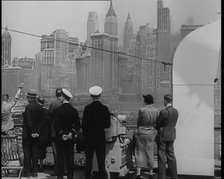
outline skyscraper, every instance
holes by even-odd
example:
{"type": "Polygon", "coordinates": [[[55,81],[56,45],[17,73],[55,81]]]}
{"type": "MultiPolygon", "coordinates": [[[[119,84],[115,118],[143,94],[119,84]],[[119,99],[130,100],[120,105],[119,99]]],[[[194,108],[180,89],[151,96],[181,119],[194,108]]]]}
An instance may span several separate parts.
{"type": "Polygon", "coordinates": [[[41,94],[50,97],[54,96],[55,90],[58,87],[64,87],[68,89],[72,92],[73,92],[75,84],[74,83],[76,74],[75,73],[75,59],[73,63],[73,61],[69,56],[69,54],[76,55],[73,53],[75,50],[75,42],[78,43],[77,40],[79,39],[69,37],[67,32],[65,30],[61,29],[56,29],[50,36],[44,35],[42,36],[41,41],[41,94]]]}
{"type": "MultiPolygon", "coordinates": [[[[104,90],[104,93],[106,96],[110,94],[111,92],[111,85],[112,87],[111,78],[111,71],[110,54],[109,52],[103,51],[94,48],[91,50],[90,69],[90,86],[97,85],[101,86],[104,90]]],[[[92,46],[98,48],[106,50],[110,50],[110,37],[108,34],[102,33],[96,33],[91,35],[92,46]]]]}
{"type": "Polygon", "coordinates": [[[124,32],[123,41],[124,51],[127,52],[128,52],[129,44],[130,46],[130,41],[133,37],[133,24],[132,24],[130,15],[128,12],[128,16],[127,19],[125,23],[124,32]]]}
{"type": "MultiPolygon", "coordinates": [[[[170,12],[169,8],[167,8],[163,7],[163,2],[162,0],[158,0],[157,3],[157,55],[156,60],[162,62],[168,63],[172,63],[171,55],[170,40],[170,12]]],[[[156,91],[155,98],[155,103],[160,106],[163,106],[163,98],[164,94],[168,93],[172,93],[172,78],[171,80],[172,72],[172,66],[168,65],[164,65],[164,63],[156,63],[156,88],[155,93],[156,91]]]]}
{"type": "Polygon", "coordinates": [[[158,0],[157,3],[157,24],[158,42],[158,59],[164,61],[168,62],[170,61],[169,57],[170,53],[170,12],[169,8],[165,8],[164,9],[162,0],[158,0]]]}
{"type": "Polygon", "coordinates": [[[87,27],[87,31],[86,44],[87,46],[91,45],[91,40],[90,38],[91,34],[99,32],[99,24],[97,12],[93,11],[92,11],[88,13],[87,27]]]}
{"type": "Polygon", "coordinates": [[[112,4],[112,0],[110,2],[110,6],[108,12],[107,11],[104,27],[104,32],[109,34],[110,35],[118,36],[118,24],[117,17],[113,8],[112,4]]]}
{"type": "Polygon", "coordinates": [[[155,68],[156,48],[156,39],[157,37],[155,29],[150,28],[149,24],[147,24],[139,27],[138,36],[137,41],[138,39],[138,45],[140,58],[142,56],[140,69],[141,73],[141,93],[144,94],[151,93],[154,97],[155,93],[155,68]]]}
{"type": "Polygon", "coordinates": [[[88,13],[87,28],[87,42],[89,42],[91,34],[98,32],[99,32],[99,25],[97,12],[92,11],[88,13]]]}
{"type": "Polygon", "coordinates": [[[9,34],[8,29],[6,26],[4,33],[2,35],[2,66],[7,65],[11,65],[11,43],[12,39],[10,33],[9,34]]]}

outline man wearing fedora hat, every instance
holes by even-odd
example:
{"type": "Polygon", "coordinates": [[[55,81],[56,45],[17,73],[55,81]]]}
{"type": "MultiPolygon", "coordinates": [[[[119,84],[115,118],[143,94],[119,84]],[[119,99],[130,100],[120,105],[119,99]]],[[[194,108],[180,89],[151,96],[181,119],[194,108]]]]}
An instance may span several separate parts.
{"type": "Polygon", "coordinates": [[[82,125],[83,134],[85,138],[86,142],[86,148],[85,152],[86,156],[86,162],[85,179],[90,179],[91,177],[92,163],[94,151],[95,151],[97,159],[98,168],[99,174],[98,178],[106,178],[105,161],[106,150],[105,141],[105,134],[104,129],[110,127],[110,113],[108,107],[104,105],[100,102],[100,98],[103,91],[101,87],[97,86],[94,86],[89,89],[89,93],[93,101],[92,103],[85,106],[83,114],[82,125]]]}
{"type": "Polygon", "coordinates": [[[54,124],[56,135],[57,163],[57,179],[63,179],[64,171],[64,158],[67,170],[67,178],[69,179],[73,179],[73,175],[74,155],[74,149],[75,137],[77,133],[77,132],[80,128],[80,121],[78,112],[69,102],[72,97],[73,97],[71,93],[67,90],[63,88],[62,89],[62,94],[60,98],[62,105],[55,109],[53,111],[55,118],[55,122],[54,124]]]}
{"type": "Polygon", "coordinates": [[[141,175],[141,168],[145,168],[149,169],[149,179],[153,179],[153,175],[154,155],[154,140],[157,133],[156,129],[154,127],[159,113],[158,109],[154,106],[154,102],[153,97],[151,94],[146,94],[148,95],[143,95],[145,106],[140,108],[139,111],[137,121],[137,131],[135,145],[135,155],[136,159],[137,175],[137,179],[139,179],[143,178],[141,175]]]}
{"type": "Polygon", "coordinates": [[[23,114],[23,118],[22,129],[23,127],[22,136],[22,143],[24,155],[24,169],[23,176],[25,177],[34,176],[32,177],[37,177],[38,167],[39,148],[39,143],[38,139],[40,131],[40,125],[44,115],[44,111],[42,106],[41,105],[37,103],[36,98],[37,94],[36,90],[30,89],[27,94],[27,99],[29,104],[27,105],[23,114]]]}
{"type": "Polygon", "coordinates": [[[158,132],[158,138],[157,142],[158,150],[157,156],[158,154],[158,178],[161,179],[166,178],[166,163],[167,161],[168,168],[168,172],[171,178],[172,179],[177,179],[177,171],[176,160],[174,152],[174,141],[176,137],[176,131],[175,127],[177,122],[178,116],[178,112],[172,105],[172,95],[168,94],[164,95],[164,103],[165,109],[164,109],[160,111],[158,119],[157,118],[156,128],[158,132]]]}

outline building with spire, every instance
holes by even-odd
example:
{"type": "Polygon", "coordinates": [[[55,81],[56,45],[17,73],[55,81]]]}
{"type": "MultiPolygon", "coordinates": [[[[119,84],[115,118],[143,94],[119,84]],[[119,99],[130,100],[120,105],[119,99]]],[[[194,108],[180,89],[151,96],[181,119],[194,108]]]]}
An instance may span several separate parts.
{"type": "Polygon", "coordinates": [[[8,29],[6,26],[5,30],[2,35],[2,66],[7,65],[11,65],[11,45],[12,39],[10,33],[9,34],[8,29]]]}
{"type": "Polygon", "coordinates": [[[110,6],[108,12],[107,11],[104,27],[104,32],[110,34],[108,35],[118,36],[118,22],[117,17],[113,8],[112,1],[112,0],[110,2],[110,6]]]}
{"type": "Polygon", "coordinates": [[[123,42],[124,51],[127,52],[128,52],[129,46],[130,46],[130,42],[133,37],[134,33],[133,35],[133,24],[132,24],[130,15],[128,12],[128,15],[127,20],[126,20],[124,29],[123,42]]]}

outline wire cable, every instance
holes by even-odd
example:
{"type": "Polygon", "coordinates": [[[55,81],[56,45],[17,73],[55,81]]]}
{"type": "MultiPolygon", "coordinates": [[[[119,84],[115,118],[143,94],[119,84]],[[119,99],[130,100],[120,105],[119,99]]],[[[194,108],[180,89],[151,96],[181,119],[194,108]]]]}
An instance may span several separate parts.
{"type": "MultiPolygon", "coordinates": [[[[89,48],[101,51],[113,53],[120,55],[123,55],[131,57],[140,59],[144,60],[148,60],[152,61],[156,63],[160,63],[164,65],[173,65],[173,64],[168,62],[157,60],[150,58],[145,58],[133,55],[127,54],[123,52],[118,51],[114,51],[98,48],[90,46],[80,44],[72,42],[60,40],[58,39],[54,39],[54,41],[70,44],[86,48],[89,48]]],[[[50,38],[48,35],[46,38],[42,36],[31,33],[29,33],[8,28],[7,30],[13,32],[22,34],[36,37],[44,39],[50,39],[50,38]]],[[[4,28],[2,27],[2,29],[6,29],[4,28]]]]}

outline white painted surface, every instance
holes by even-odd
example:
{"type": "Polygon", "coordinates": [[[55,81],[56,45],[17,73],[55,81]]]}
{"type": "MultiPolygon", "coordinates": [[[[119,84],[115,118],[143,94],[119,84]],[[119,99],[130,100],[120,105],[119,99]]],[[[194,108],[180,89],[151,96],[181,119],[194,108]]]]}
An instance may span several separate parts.
{"type": "Polygon", "coordinates": [[[173,100],[174,107],[178,109],[179,113],[179,117],[176,128],[177,136],[175,143],[175,151],[177,160],[178,174],[214,176],[214,85],[214,80],[216,77],[218,65],[219,53],[221,42],[221,20],[217,20],[217,21],[202,27],[190,33],[180,44],[177,49],[174,57],[173,76],[173,94],[174,102],[173,100]],[[190,84],[203,84],[201,85],[188,85],[190,84]]]}

